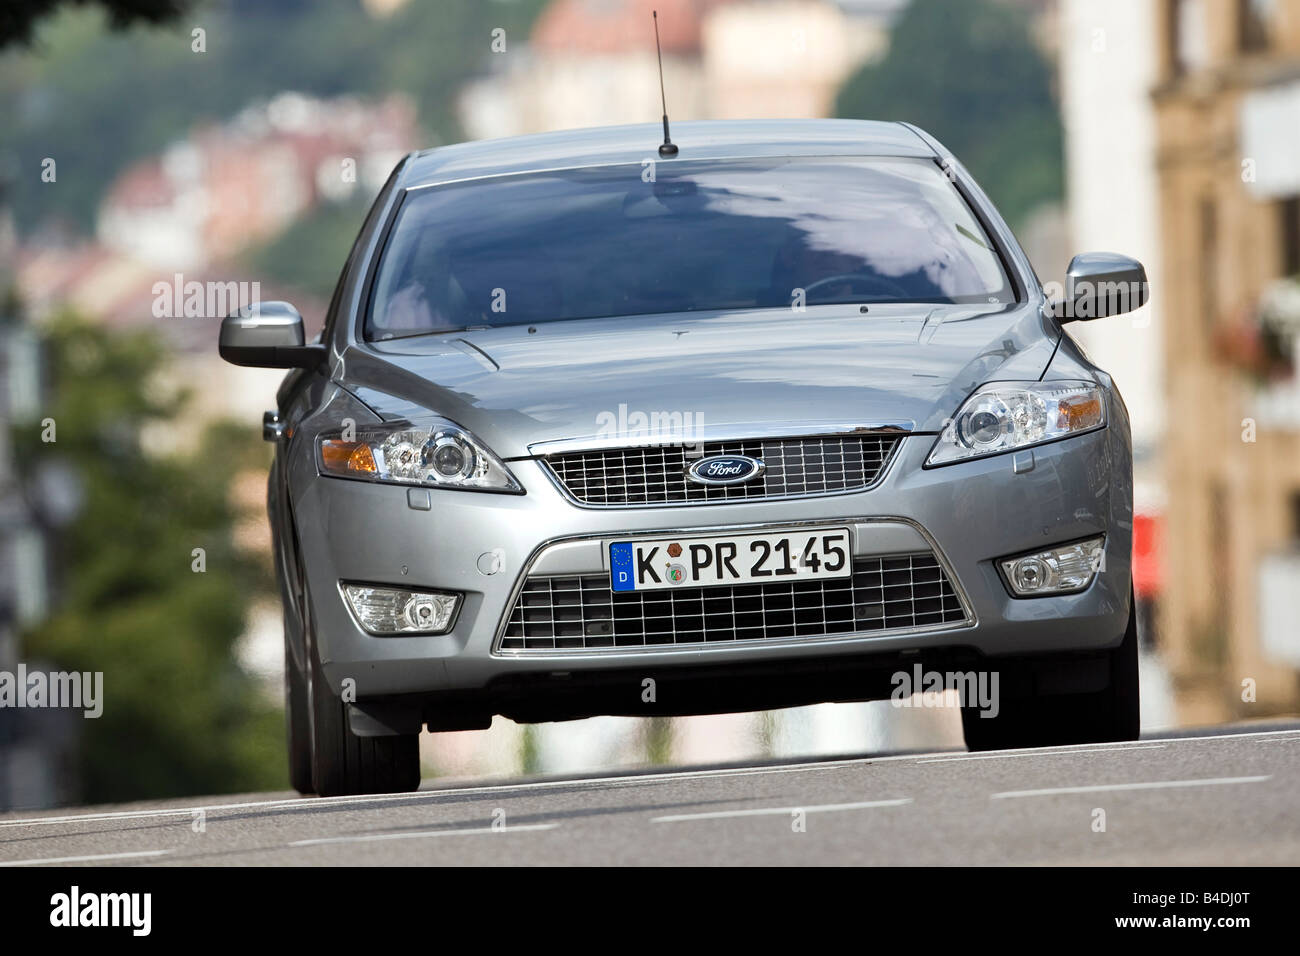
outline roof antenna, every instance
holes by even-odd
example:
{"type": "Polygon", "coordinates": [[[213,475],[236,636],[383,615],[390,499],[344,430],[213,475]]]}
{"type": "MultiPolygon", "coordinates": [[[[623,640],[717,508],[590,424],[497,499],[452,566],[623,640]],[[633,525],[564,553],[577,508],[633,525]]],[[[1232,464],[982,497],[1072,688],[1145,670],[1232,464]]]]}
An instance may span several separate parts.
{"type": "Polygon", "coordinates": [[[654,22],[660,82],[661,86],[661,101],[663,105],[663,114],[662,118],[664,131],[664,142],[659,146],[658,151],[661,157],[675,156],[678,152],[678,147],[671,142],[669,131],[669,123],[666,106],[666,99],[664,88],[662,60],[657,19],[657,10],[652,11],[654,22]]]}

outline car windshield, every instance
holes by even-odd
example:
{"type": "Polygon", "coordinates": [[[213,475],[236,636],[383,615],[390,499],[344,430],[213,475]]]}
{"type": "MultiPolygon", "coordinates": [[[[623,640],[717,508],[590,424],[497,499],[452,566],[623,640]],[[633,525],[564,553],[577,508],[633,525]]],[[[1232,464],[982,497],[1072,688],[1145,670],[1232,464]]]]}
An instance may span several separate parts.
{"type": "Polygon", "coordinates": [[[659,162],[534,173],[413,189],[407,194],[381,258],[366,319],[366,337],[372,340],[473,328],[643,314],[745,309],[789,309],[796,320],[803,307],[839,303],[935,303],[1006,302],[1015,297],[992,242],[953,183],[934,162],[919,159],[834,157],[744,161],[659,162]]]}

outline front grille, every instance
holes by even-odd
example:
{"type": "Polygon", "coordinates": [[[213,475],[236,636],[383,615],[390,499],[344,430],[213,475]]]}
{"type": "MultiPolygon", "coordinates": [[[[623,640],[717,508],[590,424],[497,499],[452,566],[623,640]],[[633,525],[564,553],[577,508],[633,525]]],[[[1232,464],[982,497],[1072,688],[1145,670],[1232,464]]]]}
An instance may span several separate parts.
{"type": "Polygon", "coordinates": [[[668,505],[828,494],[867,488],[879,477],[901,438],[895,434],[870,434],[854,436],[816,437],[710,442],[694,447],[672,446],[610,449],[551,455],[544,461],[571,497],[583,504],[606,506],[668,505]],[[701,455],[742,455],[762,460],[767,468],[761,478],[739,485],[701,485],[686,480],[686,468],[701,455]],[[697,455],[687,455],[688,450],[701,452],[697,455]]]}
{"type": "Polygon", "coordinates": [[[612,592],[607,574],[529,577],[513,605],[499,647],[504,651],[584,650],[720,644],[739,641],[798,639],[966,623],[966,614],[953,586],[932,552],[856,559],[852,576],[847,578],[635,592],[612,592]]]}

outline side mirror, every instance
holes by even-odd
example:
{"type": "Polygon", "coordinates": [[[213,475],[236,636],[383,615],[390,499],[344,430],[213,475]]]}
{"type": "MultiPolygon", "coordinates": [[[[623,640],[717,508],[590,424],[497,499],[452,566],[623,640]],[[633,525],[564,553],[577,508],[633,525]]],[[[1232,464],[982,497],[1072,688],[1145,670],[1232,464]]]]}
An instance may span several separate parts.
{"type": "Polygon", "coordinates": [[[287,302],[273,301],[254,304],[229,315],[222,321],[219,340],[219,353],[224,360],[240,366],[276,368],[313,368],[321,363],[327,355],[326,346],[318,344],[306,345],[303,321],[295,307],[287,302]]]}
{"type": "Polygon", "coordinates": [[[1110,252],[1092,252],[1076,255],[1071,261],[1067,271],[1064,297],[1053,301],[1052,312],[1061,323],[1077,320],[1091,320],[1132,311],[1147,303],[1149,292],[1148,282],[1143,264],[1130,257],[1110,252]]]}

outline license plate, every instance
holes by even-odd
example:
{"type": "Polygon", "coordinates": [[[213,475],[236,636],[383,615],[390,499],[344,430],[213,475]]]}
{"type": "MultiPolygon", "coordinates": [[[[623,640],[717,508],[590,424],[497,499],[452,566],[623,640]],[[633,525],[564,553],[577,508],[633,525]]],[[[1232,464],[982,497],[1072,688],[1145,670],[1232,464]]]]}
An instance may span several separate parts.
{"type": "Polygon", "coordinates": [[[801,580],[842,578],[852,575],[850,536],[846,528],[700,538],[684,537],[609,543],[611,590],[618,592],[801,580]]]}

